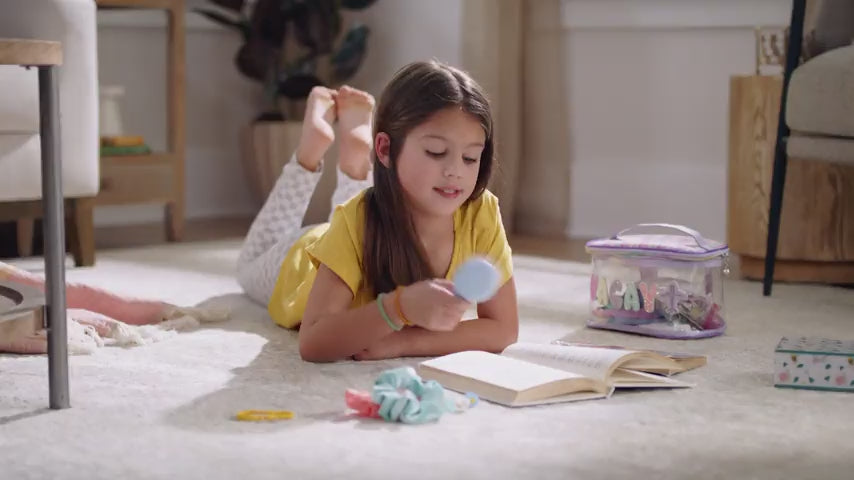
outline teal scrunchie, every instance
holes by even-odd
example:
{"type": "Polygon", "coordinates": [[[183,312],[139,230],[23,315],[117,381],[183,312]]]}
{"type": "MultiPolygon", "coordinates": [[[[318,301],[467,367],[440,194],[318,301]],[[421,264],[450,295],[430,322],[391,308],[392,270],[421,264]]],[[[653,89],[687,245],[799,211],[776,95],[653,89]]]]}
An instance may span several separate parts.
{"type": "Polygon", "coordinates": [[[376,380],[372,392],[372,401],[380,406],[378,413],[385,421],[415,424],[433,421],[439,418],[442,414],[455,411],[456,407],[446,396],[443,387],[437,382],[432,380],[424,381],[420,378],[412,367],[402,367],[383,371],[376,380]]]}

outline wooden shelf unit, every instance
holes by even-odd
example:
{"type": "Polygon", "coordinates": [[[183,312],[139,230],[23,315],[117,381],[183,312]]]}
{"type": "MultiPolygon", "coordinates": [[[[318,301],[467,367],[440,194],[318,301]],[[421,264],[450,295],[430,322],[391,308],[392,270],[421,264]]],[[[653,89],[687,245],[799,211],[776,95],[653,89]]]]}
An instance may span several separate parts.
{"type": "Polygon", "coordinates": [[[166,121],[167,135],[167,151],[145,155],[111,156],[101,157],[101,190],[96,199],[96,205],[120,205],[146,203],[165,205],[165,220],[166,236],[169,241],[179,241],[183,238],[186,205],[185,192],[185,143],[186,139],[185,118],[186,48],[185,43],[185,0],[95,0],[99,9],[151,9],[162,10],[167,13],[167,117],[166,121]]]}

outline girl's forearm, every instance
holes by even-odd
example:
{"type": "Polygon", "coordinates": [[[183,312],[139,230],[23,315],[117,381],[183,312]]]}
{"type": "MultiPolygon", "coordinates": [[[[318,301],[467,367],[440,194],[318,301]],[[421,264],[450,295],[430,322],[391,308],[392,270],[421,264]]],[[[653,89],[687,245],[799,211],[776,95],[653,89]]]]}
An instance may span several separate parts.
{"type": "MultiPolygon", "coordinates": [[[[394,332],[380,313],[378,303],[374,301],[366,305],[338,313],[323,314],[309,320],[301,327],[300,354],[304,360],[315,362],[329,362],[345,359],[367,348],[381,338],[394,332]]],[[[382,300],[386,312],[394,323],[401,324],[392,314],[392,304],[387,296],[382,300]]]]}
{"type": "Polygon", "coordinates": [[[408,328],[394,334],[402,343],[402,356],[438,356],[465,350],[482,350],[496,353],[500,352],[509,345],[517,341],[518,335],[518,328],[502,324],[495,320],[484,318],[462,321],[452,332],[437,332],[419,328],[408,328]]]}

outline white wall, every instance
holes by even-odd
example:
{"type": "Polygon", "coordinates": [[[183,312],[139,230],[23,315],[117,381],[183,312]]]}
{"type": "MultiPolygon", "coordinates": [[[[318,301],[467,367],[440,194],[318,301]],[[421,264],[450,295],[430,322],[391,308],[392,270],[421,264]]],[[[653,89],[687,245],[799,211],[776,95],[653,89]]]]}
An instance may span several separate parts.
{"type": "Polygon", "coordinates": [[[370,40],[369,51],[362,69],[354,77],[351,83],[377,96],[397,69],[412,61],[434,58],[452,64],[459,64],[461,60],[462,24],[462,0],[378,0],[371,8],[360,12],[346,12],[350,21],[360,21],[370,26],[372,32],[370,40]]]}
{"type": "MultiPolygon", "coordinates": [[[[562,0],[560,14],[537,15],[539,0],[519,0],[529,2],[527,54],[535,53],[526,63],[526,120],[533,122],[525,153],[550,159],[559,175],[569,175],[567,235],[577,237],[605,235],[637,222],[666,221],[689,224],[712,238],[725,238],[728,76],[753,72],[753,25],[782,25],[789,19],[789,0],[562,0]],[[535,54],[557,46],[564,64],[556,68],[554,49],[547,55],[535,54]],[[561,83],[555,85],[555,75],[538,75],[558,68],[561,83]],[[556,123],[541,128],[533,120],[556,123]],[[700,194],[700,185],[710,188],[700,194]]],[[[239,44],[235,35],[189,13],[187,40],[187,185],[188,217],[251,214],[255,208],[246,186],[239,156],[238,131],[254,116],[258,86],[240,77],[231,60],[239,44]]],[[[463,0],[381,0],[369,10],[352,16],[369,24],[373,31],[365,64],[351,83],[376,95],[394,71],[408,61],[432,57],[462,65],[461,50],[466,25],[462,25],[463,0]]],[[[162,18],[142,12],[115,14],[100,11],[99,45],[101,78],[104,83],[123,83],[128,89],[125,124],[147,136],[155,146],[165,145],[164,61],[165,44],[162,18]]],[[[100,207],[96,213],[97,224],[155,221],[163,217],[160,207],[100,207]]],[[[519,204],[539,207],[550,200],[543,181],[552,181],[544,171],[526,177],[522,171],[519,204]]]]}
{"type": "Polygon", "coordinates": [[[535,148],[536,154],[554,156],[570,164],[568,236],[587,237],[611,234],[633,223],[663,221],[690,225],[712,238],[725,239],[728,94],[729,76],[736,74],[748,74],[754,71],[754,25],[787,25],[791,7],[789,1],[771,0],[563,0],[560,15],[538,15],[535,1],[529,20],[528,53],[550,46],[563,49],[563,92],[555,92],[549,76],[538,79],[537,71],[548,72],[554,59],[536,53],[527,73],[526,90],[535,100],[528,116],[551,115],[544,109],[565,108],[567,124],[559,129],[566,138],[566,148],[559,150],[557,140],[539,139],[551,146],[535,148]],[[546,103],[548,92],[553,92],[558,102],[546,103]]]}
{"type": "MultiPolygon", "coordinates": [[[[251,215],[256,209],[245,182],[240,157],[238,134],[257,112],[259,86],[243,78],[234,68],[233,56],[239,46],[239,40],[234,32],[224,30],[193,13],[187,14],[187,93],[186,100],[187,146],[186,185],[188,218],[242,215],[251,215]]],[[[123,84],[127,91],[123,108],[125,130],[143,134],[155,149],[166,146],[165,113],[165,15],[153,11],[113,12],[99,11],[99,71],[102,84],[123,84]]],[[[460,57],[462,7],[458,0],[381,0],[368,10],[347,16],[368,24],[372,30],[368,54],[361,70],[352,80],[353,85],[378,96],[384,84],[398,68],[410,61],[432,57],[458,64],[460,57]]],[[[161,221],[164,209],[156,206],[127,206],[123,207],[99,207],[96,211],[96,225],[161,221]]]]}

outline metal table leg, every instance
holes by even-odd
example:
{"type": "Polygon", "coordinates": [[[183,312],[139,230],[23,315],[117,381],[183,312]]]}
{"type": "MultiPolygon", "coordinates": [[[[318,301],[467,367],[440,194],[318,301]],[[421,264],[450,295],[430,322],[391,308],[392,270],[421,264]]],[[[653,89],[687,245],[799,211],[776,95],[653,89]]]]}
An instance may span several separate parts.
{"type": "Polygon", "coordinates": [[[68,370],[65,283],[65,247],[64,212],[60,142],[59,105],[57,74],[55,66],[39,66],[39,89],[42,186],[44,212],[44,244],[46,287],[46,314],[48,338],[48,362],[50,409],[70,408],[68,370]]]}

